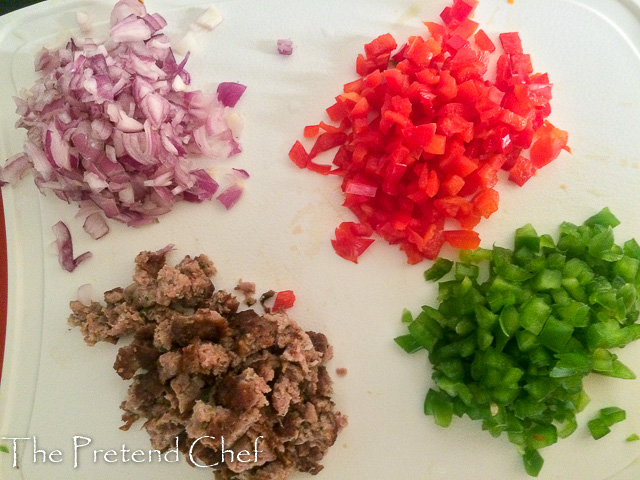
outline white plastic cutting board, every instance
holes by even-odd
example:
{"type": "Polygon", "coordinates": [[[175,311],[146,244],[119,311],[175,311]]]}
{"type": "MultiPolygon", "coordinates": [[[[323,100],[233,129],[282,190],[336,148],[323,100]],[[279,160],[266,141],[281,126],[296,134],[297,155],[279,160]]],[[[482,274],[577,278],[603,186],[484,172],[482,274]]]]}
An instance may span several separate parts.
{"type": "MultiPolygon", "coordinates": [[[[493,439],[469,419],[455,420],[449,429],[439,428],[420,410],[430,379],[426,355],[404,355],[391,339],[404,331],[399,319],[404,306],[417,313],[422,304],[435,301],[435,288],[421,280],[427,264],[408,266],[401,251],[378,240],[355,265],[336,256],[329,243],[335,227],[352,216],[342,206],[338,180],[299,170],[287,159],[288,148],[302,136],[302,126],[317,123],[345,82],[355,79],[354,60],[366,42],[389,31],[400,41],[425,30],[421,21],[435,21],[446,0],[223,0],[213,2],[225,19],[213,33],[202,36],[187,65],[196,87],[213,90],[220,81],[238,81],[249,87],[237,107],[245,121],[241,153],[233,163],[251,173],[244,198],[229,212],[216,203],[179,205],[156,225],[135,230],[112,224],[111,234],[95,242],[83,232],[74,207],[40,195],[30,179],[4,190],[9,262],[9,304],[6,353],[0,393],[0,437],[36,437],[39,450],[61,450],[62,463],[33,461],[33,441],[19,443],[17,469],[12,466],[12,455],[0,454],[0,478],[29,480],[211,478],[211,472],[175,463],[109,463],[92,457],[92,450],[150,449],[146,432],[137,428],[122,432],[119,407],[128,386],[112,369],[117,348],[111,345],[85,346],[78,330],[67,327],[68,303],[82,284],[91,283],[97,300],[103,291],[130,283],[134,256],[140,251],[176,244],[171,260],[206,252],[220,271],[214,282],[220,288],[232,288],[240,278],[256,282],[258,291],[293,289],[298,299],[291,313],[305,328],[324,331],[336,350],[331,366],[338,408],[349,416],[349,424],[323,462],[318,480],[523,480],[527,478],[513,446],[505,438],[493,439]],[[50,227],[60,219],[71,227],[76,255],[90,249],[95,255],[70,275],[58,266],[50,227]],[[291,37],[295,50],[289,58],[277,55],[276,40],[291,37]],[[74,469],[73,436],[89,437],[93,444],[81,450],[74,469]],[[333,374],[336,367],[349,369],[343,378],[333,374]]],[[[554,233],[563,219],[579,223],[606,205],[623,221],[616,231],[618,241],[640,234],[640,6],[626,0],[481,0],[475,18],[496,42],[499,31],[518,31],[537,71],[548,72],[554,85],[552,123],[569,131],[572,155],[564,154],[521,188],[509,183],[500,185],[500,210],[478,227],[484,246],[510,243],[514,229],[530,221],[540,232],[554,233]]],[[[640,382],[597,378],[586,382],[592,405],[580,416],[581,426],[572,437],[542,451],[545,459],[541,480],[637,480],[640,476],[640,442],[624,442],[629,433],[640,433],[640,382]],[[613,405],[626,409],[629,418],[598,442],[590,438],[584,424],[598,408],[613,405]]],[[[113,2],[52,0],[0,18],[0,159],[21,150],[23,131],[15,131],[12,96],[34,82],[33,57],[42,45],[54,45],[76,28],[75,14],[80,9],[90,14],[97,31],[103,31],[113,2]]],[[[147,9],[167,17],[169,34],[176,39],[208,4],[191,0],[146,0],[147,9]]],[[[622,360],[640,373],[640,346],[631,346],[619,353],[622,360]]]]}

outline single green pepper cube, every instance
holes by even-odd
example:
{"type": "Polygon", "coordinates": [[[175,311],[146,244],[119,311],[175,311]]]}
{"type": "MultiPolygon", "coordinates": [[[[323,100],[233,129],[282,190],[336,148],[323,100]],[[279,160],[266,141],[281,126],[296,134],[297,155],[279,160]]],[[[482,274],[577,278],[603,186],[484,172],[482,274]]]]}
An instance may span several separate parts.
{"type": "Polygon", "coordinates": [[[596,418],[589,421],[587,425],[590,432],[593,438],[597,440],[601,438],[610,433],[610,429],[601,418],[596,418]]]}
{"type": "Polygon", "coordinates": [[[524,373],[522,369],[515,367],[509,367],[503,374],[501,382],[502,386],[517,386],[519,380],[523,377],[524,373]]]}
{"type": "Polygon", "coordinates": [[[573,256],[582,256],[586,253],[588,241],[590,237],[589,235],[590,227],[584,227],[581,229],[575,225],[569,222],[563,222],[560,226],[560,234],[557,243],[557,248],[564,253],[573,256]]]}
{"type": "Polygon", "coordinates": [[[485,350],[490,347],[493,342],[494,338],[490,331],[484,328],[478,328],[476,332],[477,345],[479,350],[485,350]]]}
{"type": "Polygon", "coordinates": [[[430,281],[437,281],[439,280],[450,271],[454,263],[450,260],[438,257],[434,262],[431,267],[424,272],[424,276],[425,280],[430,281]]]}
{"type": "Polygon", "coordinates": [[[436,321],[440,326],[444,326],[446,323],[446,319],[442,313],[436,309],[428,305],[425,305],[421,307],[422,312],[418,316],[422,314],[426,315],[427,317],[436,321]]]}
{"type": "Polygon", "coordinates": [[[589,324],[589,314],[590,310],[589,306],[585,304],[572,299],[570,299],[565,303],[560,305],[556,304],[553,308],[554,314],[558,316],[560,319],[574,327],[587,327],[589,324]]]}
{"type": "Polygon", "coordinates": [[[492,330],[496,324],[499,316],[488,309],[483,305],[476,305],[474,309],[476,321],[479,327],[488,331],[492,330]]]}
{"type": "Polygon", "coordinates": [[[618,407],[613,406],[601,409],[599,413],[604,422],[607,426],[611,426],[617,423],[624,421],[626,418],[626,411],[618,407]]]}
{"type": "Polygon", "coordinates": [[[610,226],[607,229],[597,233],[589,240],[588,247],[588,253],[593,257],[609,262],[615,262],[623,257],[623,252],[621,248],[615,244],[613,231],[610,226]]]}
{"type": "Polygon", "coordinates": [[[527,474],[533,477],[537,477],[542,469],[544,461],[537,449],[526,449],[523,455],[523,462],[525,470],[527,474]]]}
{"type": "Polygon", "coordinates": [[[539,401],[550,395],[558,386],[558,380],[547,376],[532,377],[523,388],[528,392],[532,399],[539,401]]]}
{"type": "Polygon", "coordinates": [[[610,210],[607,206],[585,221],[583,225],[594,226],[599,225],[605,227],[609,227],[613,228],[619,225],[621,223],[610,210]]]}
{"type": "Polygon", "coordinates": [[[562,351],[574,332],[574,328],[569,324],[557,319],[553,316],[549,316],[542,330],[539,335],[539,340],[541,344],[553,351],[558,352],[562,351]]]}
{"type": "Polygon", "coordinates": [[[613,363],[613,368],[611,372],[603,373],[606,376],[623,379],[632,380],[636,378],[635,373],[628,367],[619,360],[614,358],[613,363]]]}
{"type": "Polygon", "coordinates": [[[463,336],[467,335],[476,329],[476,324],[474,321],[465,318],[460,320],[455,327],[455,331],[458,335],[463,336]]]}
{"type": "Polygon", "coordinates": [[[475,250],[460,250],[459,254],[460,260],[464,262],[477,264],[486,261],[491,261],[493,258],[493,250],[479,247],[475,250]]]}
{"type": "Polygon", "coordinates": [[[586,262],[577,258],[572,258],[566,262],[563,271],[563,278],[573,278],[577,279],[580,285],[585,285],[593,280],[596,275],[586,262]]]}
{"type": "Polygon", "coordinates": [[[492,253],[493,255],[493,263],[494,267],[499,268],[505,265],[512,263],[513,251],[509,249],[495,245],[494,244],[492,253]]]}
{"type": "Polygon", "coordinates": [[[517,309],[512,305],[503,308],[499,316],[499,320],[500,326],[505,335],[509,337],[513,336],[519,328],[519,315],[517,309]]]}
{"type": "Polygon", "coordinates": [[[558,438],[566,438],[572,434],[577,429],[578,425],[575,415],[573,415],[569,418],[564,420],[558,426],[558,438]]]}
{"type": "Polygon", "coordinates": [[[547,319],[551,313],[551,306],[538,296],[532,296],[526,303],[521,306],[520,311],[519,322],[522,327],[534,334],[538,335],[542,330],[547,319]]]}
{"type": "Polygon", "coordinates": [[[592,354],[592,367],[595,372],[603,374],[609,373],[613,372],[614,366],[614,360],[616,359],[616,355],[603,348],[596,348],[592,354]]]}
{"type": "Polygon", "coordinates": [[[535,277],[531,280],[531,285],[534,290],[541,291],[547,291],[561,288],[562,284],[562,273],[560,270],[550,269],[545,269],[537,273],[535,277]]]}
{"type": "Polygon", "coordinates": [[[424,348],[431,351],[440,337],[442,339],[443,333],[442,327],[435,321],[422,313],[417,316],[415,320],[408,325],[408,331],[419,344],[424,348]]]}
{"type": "Polygon", "coordinates": [[[548,253],[546,258],[546,262],[547,268],[561,270],[563,269],[566,262],[566,256],[558,252],[548,253]]]}
{"type": "Polygon", "coordinates": [[[551,445],[557,442],[558,436],[556,427],[552,424],[534,424],[528,432],[528,444],[533,448],[537,450],[551,445]]]}
{"type": "Polygon", "coordinates": [[[543,257],[536,256],[537,254],[525,246],[521,246],[515,250],[512,259],[514,264],[524,267],[526,267],[532,271],[536,271],[536,265],[541,269],[544,265],[545,261],[543,257]]]}
{"type": "Polygon", "coordinates": [[[432,415],[436,424],[443,427],[448,427],[452,421],[453,413],[453,401],[449,396],[442,392],[430,388],[425,398],[424,407],[424,413],[427,415],[432,415]]]}
{"type": "Polygon", "coordinates": [[[582,412],[587,406],[590,402],[591,400],[587,393],[583,390],[581,390],[577,396],[574,402],[575,408],[576,408],[576,412],[582,412]]]}
{"type": "Polygon", "coordinates": [[[620,326],[619,322],[613,319],[593,323],[587,328],[586,333],[587,344],[591,350],[598,348],[607,348],[621,347],[625,346],[631,342],[640,338],[640,324],[634,324],[623,327],[620,326]]]}
{"type": "Polygon", "coordinates": [[[640,260],[640,246],[636,240],[632,238],[624,243],[623,250],[624,254],[635,259],[640,260]]]}
{"type": "Polygon", "coordinates": [[[512,385],[508,386],[502,386],[498,387],[493,390],[493,397],[497,403],[502,404],[509,404],[513,402],[520,392],[520,388],[516,385],[512,385]]]}
{"type": "Polygon", "coordinates": [[[539,345],[538,336],[526,330],[521,330],[516,331],[516,340],[518,347],[522,352],[526,352],[530,350],[539,345]]]}
{"type": "Polygon", "coordinates": [[[464,377],[464,367],[460,358],[448,358],[441,362],[435,367],[436,371],[440,372],[450,379],[454,381],[461,381],[464,377]]]}
{"type": "Polygon", "coordinates": [[[516,417],[522,420],[528,419],[532,417],[535,417],[543,413],[546,409],[544,403],[530,396],[526,396],[526,397],[518,399],[514,403],[514,413],[516,417]]]}
{"type": "Polygon", "coordinates": [[[578,279],[573,277],[568,278],[562,278],[562,284],[563,288],[567,291],[572,298],[580,302],[585,303],[588,301],[588,296],[584,288],[580,283],[578,279]]]}
{"type": "Polygon", "coordinates": [[[552,253],[557,251],[557,247],[553,238],[550,234],[544,234],[540,236],[540,248],[543,253],[546,254],[552,253]]]}
{"type": "MultiPolygon", "coordinates": [[[[545,269],[547,264],[545,256],[534,256],[523,264],[527,269],[533,273],[538,273],[545,269]]],[[[524,248],[523,248],[518,251],[529,250],[524,248]]]]}
{"type": "Polygon", "coordinates": [[[640,260],[626,255],[624,255],[621,259],[615,262],[613,269],[614,273],[621,276],[625,281],[630,282],[634,282],[637,276],[638,271],[640,264],[640,260]]]}
{"type": "Polygon", "coordinates": [[[407,353],[411,354],[417,352],[423,348],[421,344],[410,334],[406,334],[394,338],[395,343],[403,349],[407,353]]]}
{"type": "Polygon", "coordinates": [[[555,378],[562,378],[586,375],[591,369],[591,360],[584,352],[568,352],[556,354],[557,362],[549,373],[550,377],[555,378]]]}
{"type": "Polygon", "coordinates": [[[461,280],[466,277],[474,279],[478,277],[479,273],[479,269],[478,265],[462,262],[456,262],[454,268],[454,275],[457,280],[461,280]]]}
{"type": "Polygon", "coordinates": [[[510,282],[523,282],[529,279],[533,276],[533,273],[515,264],[507,264],[500,268],[499,268],[497,272],[500,276],[502,278],[510,282]]]}
{"type": "Polygon", "coordinates": [[[525,247],[532,251],[537,253],[540,249],[540,238],[534,228],[531,224],[527,224],[522,227],[518,228],[515,233],[515,241],[514,239],[515,250],[517,250],[521,247],[525,247]]]}

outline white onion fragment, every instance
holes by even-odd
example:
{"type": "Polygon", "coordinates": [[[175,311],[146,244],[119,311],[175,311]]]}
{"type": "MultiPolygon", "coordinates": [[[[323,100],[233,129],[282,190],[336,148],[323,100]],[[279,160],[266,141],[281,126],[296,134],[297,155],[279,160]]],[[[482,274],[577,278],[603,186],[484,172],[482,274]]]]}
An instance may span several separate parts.
{"type": "Polygon", "coordinates": [[[92,301],[93,289],[91,284],[83,284],[78,288],[77,293],[77,300],[87,307],[91,305],[92,301]]]}
{"type": "MultiPolygon", "coordinates": [[[[15,99],[20,118],[16,125],[27,130],[24,152],[14,156],[0,172],[0,185],[13,182],[30,170],[42,194],[51,191],[66,202],[75,203],[93,218],[85,223],[85,229],[96,238],[106,234],[101,215],[92,216],[98,208],[105,217],[134,226],[157,222],[160,215],[167,213],[177,200],[200,202],[214,198],[219,184],[203,169],[190,167],[192,156],[203,156],[213,161],[227,158],[240,152],[235,116],[232,131],[226,119],[232,107],[219,100],[217,92],[187,91],[191,78],[185,67],[189,53],[180,61],[176,59],[168,38],[161,30],[167,25],[163,16],[149,13],[139,0],[120,0],[112,9],[109,38],[101,43],[90,38],[69,40],[65,47],[57,50],[42,49],[34,63],[41,78],[20,98],[15,99]]],[[[219,22],[216,11],[207,10],[196,22],[203,29],[213,29],[219,22]]],[[[234,83],[231,95],[234,105],[246,87],[234,83]]],[[[76,265],[65,252],[64,268],[76,265]]],[[[88,27],[88,17],[78,15],[83,27],[88,27]]]]}
{"type": "Polygon", "coordinates": [[[77,11],[77,21],[81,31],[85,35],[90,33],[92,29],[92,26],[90,17],[87,13],[82,11],[77,11]]]}
{"type": "Polygon", "coordinates": [[[210,6],[194,21],[191,24],[189,30],[181,39],[174,43],[172,47],[174,52],[183,55],[190,51],[194,51],[197,49],[199,41],[197,35],[203,32],[210,32],[216,28],[222,21],[222,17],[218,10],[214,7],[210,6]]]}
{"type": "Polygon", "coordinates": [[[199,27],[208,31],[211,31],[219,25],[222,21],[222,17],[218,10],[214,7],[210,6],[198,17],[194,23],[194,27],[199,27]]]}

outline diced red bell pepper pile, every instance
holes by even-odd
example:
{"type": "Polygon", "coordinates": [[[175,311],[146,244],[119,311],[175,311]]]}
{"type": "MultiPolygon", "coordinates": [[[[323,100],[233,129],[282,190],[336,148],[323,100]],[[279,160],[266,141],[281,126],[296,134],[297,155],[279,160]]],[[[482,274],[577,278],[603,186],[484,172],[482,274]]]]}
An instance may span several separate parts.
{"type": "Polygon", "coordinates": [[[326,111],[333,124],[324,123],[305,127],[303,136],[316,139],[309,152],[298,140],[289,152],[289,157],[297,166],[321,173],[341,176],[346,206],[356,215],[359,223],[345,222],[336,229],[333,247],[340,256],[357,263],[357,259],[373,241],[371,235],[375,232],[391,244],[399,244],[411,264],[437,257],[445,241],[457,249],[476,249],[480,241],[474,227],[497,210],[500,196],[495,188],[500,170],[506,170],[510,180],[521,186],[539,169],[556,158],[562,149],[568,150],[568,134],[545,121],[550,113],[551,85],[547,74],[534,73],[529,54],[524,54],[518,33],[501,33],[499,37],[503,53],[495,52],[497,46],[470,16],[479,0],[455,0],[440,15],[443,23],[425,22],[429,34],[412,36],[399,49],[393,36],[385,33],[366,45],[356,61],[357,80],[344,85],[344,91],[326,111]],[[338,147],[331,166],[319,163],[315,159],[321,153],[338,147]],[[497,57],[495,80],[486,79],[490,58],[497,57]],[[451,229],[448,219],[455,219],[459,225],[451,229]]]}

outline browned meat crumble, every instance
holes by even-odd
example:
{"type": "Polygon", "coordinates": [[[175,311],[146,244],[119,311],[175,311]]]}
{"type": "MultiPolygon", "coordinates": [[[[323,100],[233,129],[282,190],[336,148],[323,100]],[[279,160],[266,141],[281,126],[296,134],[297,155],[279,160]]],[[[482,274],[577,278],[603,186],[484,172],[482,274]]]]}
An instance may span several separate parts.
{"type": "MultiPolygon", "coordinates": [[[[116,343],[120,337],[131,334],[134,340],[119,349],[114,367],[123,380],[133,379],[126,399],[121,405],[125,430],[142,418],[153,448],[164,451],[175,447],[176,440],[187,461],[213,466],[216,480],[255,480],[284,479],[294,471],[316,474],[323,468],[319,463],[347,421],[331,400],[332,384],[324,364],[332,357],[332,349],[323,333],[305,332],[285,313],[259,315],[255,310],[239,310],[240,304],[236,297],[222,290],[216,290],[210,278],[217,271],[206,256],[186,257],[175,267],[165,264],[169,248],[155,252],[142,252],[136,257],[133,285],[104,292],[105,305],[93,301],[89,307],[77,301],[71,302],[70,324],[80,327],[87,345],[102,341],[116,343]]],[[[253,284],[242,281],[236,289],[249,296],[256,292],[253,284]]]]}

